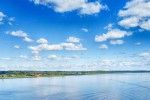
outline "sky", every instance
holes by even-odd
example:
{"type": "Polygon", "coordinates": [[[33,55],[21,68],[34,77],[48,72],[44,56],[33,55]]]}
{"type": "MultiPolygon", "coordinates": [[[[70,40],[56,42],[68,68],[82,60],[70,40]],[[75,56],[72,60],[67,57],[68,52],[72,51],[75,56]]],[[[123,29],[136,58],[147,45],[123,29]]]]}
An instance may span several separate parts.
{"type": "Polygon", "coordinates": [[[0,0],[0,70],[38,70],[42,71],[57,70],[72,70],[76,71],[81,70],[150,70],[150,0],[82,0],[0,0]]]}

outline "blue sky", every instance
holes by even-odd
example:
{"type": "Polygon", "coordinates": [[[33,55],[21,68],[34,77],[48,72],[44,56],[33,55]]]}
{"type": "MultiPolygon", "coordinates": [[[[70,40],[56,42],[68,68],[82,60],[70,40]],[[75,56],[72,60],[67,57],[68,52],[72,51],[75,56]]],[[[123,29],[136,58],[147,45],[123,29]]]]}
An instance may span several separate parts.
{"type": "Polygon", "coordinates": [[[150,64],[150,20],[150,1],[146,0],[116,0],[115,2],[111,0],[0,0],[0,70],[149,70],[150,64]]]}

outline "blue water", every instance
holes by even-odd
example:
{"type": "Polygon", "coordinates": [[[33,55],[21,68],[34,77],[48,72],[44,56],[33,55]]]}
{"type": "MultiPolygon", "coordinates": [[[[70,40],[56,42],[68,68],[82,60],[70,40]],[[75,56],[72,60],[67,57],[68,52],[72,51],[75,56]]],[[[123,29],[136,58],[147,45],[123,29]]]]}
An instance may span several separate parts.
{"type": "Polygon", "coordinates": [[[136,73],[130,74],[132,73],[128,74],[108,74],[94,75],[74,76],[56,77],[46,78],[48,77],[42,78],[30,78],[10,79],[0,79],[0,100],[150,100],[150,74],[148,73],[136,73]]]}

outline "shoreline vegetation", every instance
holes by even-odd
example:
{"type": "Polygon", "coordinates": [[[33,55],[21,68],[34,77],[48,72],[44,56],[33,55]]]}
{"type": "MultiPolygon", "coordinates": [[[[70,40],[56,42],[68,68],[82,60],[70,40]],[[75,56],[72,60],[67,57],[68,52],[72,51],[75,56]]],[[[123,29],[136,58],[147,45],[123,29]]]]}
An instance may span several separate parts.
{"type": "Polygon", "coordinates": [[[128,73],[150,73],[150,71],[142,70],[136,70],[138,71],[134,70],[136,71],[0,71],[0,79],[13,78],[30,78],[43,77],[47,77],[62,76],[77,75],[87,75],[102,74],[114,74],[112,73],[116,74],[119,73],[117,74],[128,73]]]}

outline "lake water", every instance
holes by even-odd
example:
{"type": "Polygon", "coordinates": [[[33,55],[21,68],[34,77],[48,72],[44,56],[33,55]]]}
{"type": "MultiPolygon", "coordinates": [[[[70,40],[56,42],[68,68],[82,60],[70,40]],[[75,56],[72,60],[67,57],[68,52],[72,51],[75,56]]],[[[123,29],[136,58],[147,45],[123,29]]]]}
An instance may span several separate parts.
{"type": "Polygon", "coordinates": [[[73,76],[58,77],[54,77],[46,78],[48,77],[42,78],[30,78],[10,79],[0,79],[0,100],[150,100],[150,73],[127,73],[125,74],[109,74],[93,75],[73,76]]]}

